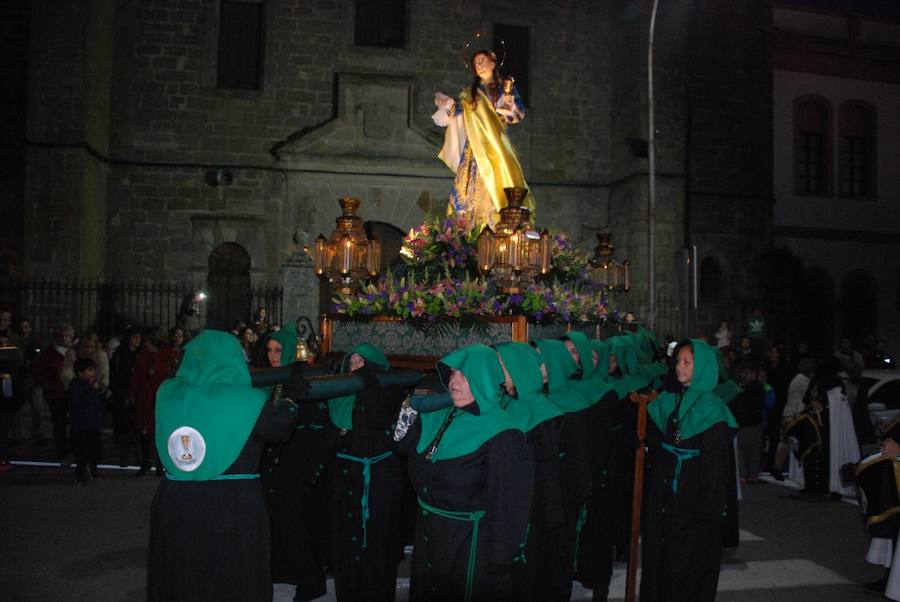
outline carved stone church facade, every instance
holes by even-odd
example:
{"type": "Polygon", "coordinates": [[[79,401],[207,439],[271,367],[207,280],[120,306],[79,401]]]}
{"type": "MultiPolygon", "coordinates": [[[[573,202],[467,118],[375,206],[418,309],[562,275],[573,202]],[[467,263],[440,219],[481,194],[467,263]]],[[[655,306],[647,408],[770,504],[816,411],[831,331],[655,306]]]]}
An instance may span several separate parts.
{"type": "MultiPolygon", "coordinates": [[[[505,35],[508,64],[525,90],[526,118],[509,131],[538,204],[537,224],[566,231],[581,246],[592,247],[595,233],[610,230],[618,257],[630,259],[635,276],[628,306],[646,312],[648,247],[647,54],[650,3],[637,0],[448,1],[437,5],[425,1],[283,0],[160,0],[154,1],[50,0],[10,15],[28,30],[22,179],[0,201],[6,209],[15,205],[12,197],[25,199],[17,219],[22,244],[11,253],[10,272],[25,276],[178,280],[207,285],[211,263],[233,255],[246,264],[252,283],[285,282],[294,301],[285,311],[316,314],[318,295],[302,247],[333,228],[340,196],[360,197],[362,217],[405,230],[445,211],[453,175],[436,157],[444,133],[429,120],[435,91],[454,95],[472,81],[463,64],[463,48],[474,32],[486,32],[476,45],[493,46],[505,35]]],[[[768,36],[772,12],[761,3],[680,0],[661,3],[654,46],[657,146],[656,256],[658,293],[674,326],[677,295],[673,256],[686,245],[697,245],[700,257],[716,257],[721,288],[749,298],[754,292],[753,262],[772,242],[772,83],[768,36]]]]}

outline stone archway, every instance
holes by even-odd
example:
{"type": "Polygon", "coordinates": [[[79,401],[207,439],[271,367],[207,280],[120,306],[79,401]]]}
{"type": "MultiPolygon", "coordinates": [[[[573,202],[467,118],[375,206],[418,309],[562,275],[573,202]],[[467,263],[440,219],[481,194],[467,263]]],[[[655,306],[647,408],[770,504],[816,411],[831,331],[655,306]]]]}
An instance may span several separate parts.
{"type": "Polygon", "coordinates": [[[234,242],[226,242],[217,246],[210,254],[208,260],[208,318],[230,328],[236,320],[248,321],[250,313],[251,291],[250,269],[252,260],[244,247],[234,242]]]}
{"type": "Polygon", "coordinates": [[[817,355],[826,355],[831,353],[834,348],[835,338],[834,334],[836,314],[836,296],[834,280],[826,270],[817,266],[812,266],[805,270],[801,290],[800,310],[798,314],[798,327],[800,338],[808,344],[811,351],[817,355]]]}
{"type": "Polygon", "coordinates": [[[854,344],[858,344],[865,335],[877,333],[877,283],[869,270],[858,269],[850,272],[842,279],[840,302],[840,328],[841,336],[849,337],[854,344]]]}

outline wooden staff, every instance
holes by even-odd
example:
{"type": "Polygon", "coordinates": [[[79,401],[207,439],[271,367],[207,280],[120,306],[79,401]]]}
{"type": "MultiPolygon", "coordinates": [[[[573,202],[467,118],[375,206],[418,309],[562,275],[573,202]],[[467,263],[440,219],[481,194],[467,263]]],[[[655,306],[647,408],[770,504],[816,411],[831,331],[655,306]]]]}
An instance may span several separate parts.
{"type": "Polygon", "coordinates": [[[645,443],[647,416],[647,404],[657,398],[657,393],[653,391],[648,394],[644,395],[635,392],[630,394],[629,399],[638,405],[637,429],[638,445],[635,455],[634,477],[629,554],[626,581],[626,591],[625,598],[626,602],[636,602],[636,576],[639,553],[638,543],[640,527],[643,487],[643,478],[645,455],[645,443]]]}

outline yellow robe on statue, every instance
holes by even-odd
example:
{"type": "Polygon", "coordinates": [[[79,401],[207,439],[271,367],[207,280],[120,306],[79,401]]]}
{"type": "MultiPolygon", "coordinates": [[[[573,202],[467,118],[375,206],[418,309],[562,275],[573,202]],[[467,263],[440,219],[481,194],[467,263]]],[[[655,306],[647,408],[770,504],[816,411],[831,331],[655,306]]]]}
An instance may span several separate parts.
{"type": "MultiPolygon", "coordinates": [[[[508,204],[503,189],[509,187],[528,188],[519,161],[506,133],[507,124],[497,113],[503,97],[499,97],[497,105],[479,88],[477,105],[472,107],[470,91],[467,87],[459,93],[463,111],[450,120],[445,135],[444,145],[438,155],[456,175],[447,214],[460,213],[466,215],[472,224],[479,226],[486,224],[494,226],[499,218],[499,210],[508,204]]],[[[533,219],[536,205],[530,190],[523,204],[531,210],[533,219]]]]}

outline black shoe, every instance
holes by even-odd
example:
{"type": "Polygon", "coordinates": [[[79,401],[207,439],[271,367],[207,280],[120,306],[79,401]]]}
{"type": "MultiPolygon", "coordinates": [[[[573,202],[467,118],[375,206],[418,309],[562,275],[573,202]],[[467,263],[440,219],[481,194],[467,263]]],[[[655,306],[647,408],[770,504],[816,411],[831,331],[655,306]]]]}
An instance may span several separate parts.
{"type": "Polygon", "coordinates": [[[143,467],[141,467],[133,476],[137,477],[141,477],[145,475],[146,474],[148,469],[143,467]]]}
{"type": "Polygon", "coordinates": [[[773,469],[770,473],[772,477],[773,478],[778,481],[784,481],[785,479],[784,475],[783,475],[782,471],[773,469]]]}
{"type": "Polygon", "coordinates": [[[97,465],[91,465],[89,469],[90,474],[91,478],[97,478],[98,473],[98,469],[97,465]]]}

